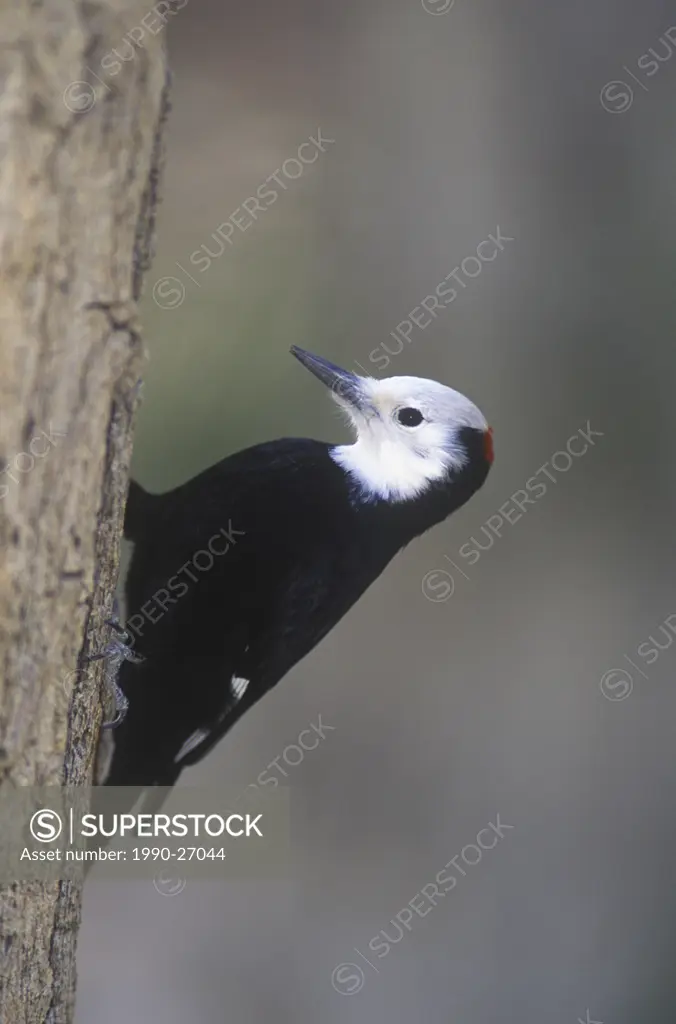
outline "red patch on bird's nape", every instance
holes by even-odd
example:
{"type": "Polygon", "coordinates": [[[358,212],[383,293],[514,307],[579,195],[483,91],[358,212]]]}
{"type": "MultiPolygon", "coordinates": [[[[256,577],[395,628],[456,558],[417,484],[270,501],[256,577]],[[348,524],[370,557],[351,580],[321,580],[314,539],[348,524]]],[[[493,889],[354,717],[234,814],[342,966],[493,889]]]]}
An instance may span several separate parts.
{"type": "Polygon", "coordinates": [[[484,451],[485,457],[489,464],[492,464],[494,460],[493,433],[493,429],[489,427],[484,436],[484,451]]]}

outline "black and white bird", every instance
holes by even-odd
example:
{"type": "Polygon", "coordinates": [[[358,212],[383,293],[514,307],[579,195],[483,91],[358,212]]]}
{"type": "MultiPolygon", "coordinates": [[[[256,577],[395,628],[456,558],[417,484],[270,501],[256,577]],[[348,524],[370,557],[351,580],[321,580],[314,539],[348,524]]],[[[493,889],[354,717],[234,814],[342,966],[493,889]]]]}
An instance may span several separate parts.
{"type": "Polygon", "coordinates": [[[183,769],[203,758],[226,732],[334,627],[402,547],[461,507],[484,482],[493,459],[492,433],[481,411],[463,395],[435,381],[406,376],[374,379],[353,374],[294,346],[294,356],[331,390],[333,398],[347,414],[357,437],[353,444],[335,445],[308,439],[279,439],[231,455],[176,489],[156,496],[131,483],[124,532],[135,544],[126,586],[127,612],[133,614],[162,591],[164,614],[144,629],[134,648],[144,659],[123,662],[118,682],[130,706],[115,732],[115,747],[106,781],[109,786],[172,786],[183,769]],[[193,574],[195,581],[182,591],[168,583],[182,566],[229,526],[233,543],[207,572],[193,574]]]}

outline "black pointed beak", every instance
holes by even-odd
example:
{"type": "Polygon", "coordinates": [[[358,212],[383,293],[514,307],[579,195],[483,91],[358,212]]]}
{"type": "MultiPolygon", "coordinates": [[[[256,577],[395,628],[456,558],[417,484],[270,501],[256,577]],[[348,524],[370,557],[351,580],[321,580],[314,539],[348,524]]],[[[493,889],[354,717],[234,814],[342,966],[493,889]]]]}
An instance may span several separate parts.
{"type": "Polygon", "coordinates": [[[357,375],[343,369],[322,358],[312,354],[295,345],[289,350],[310,372],[331,389],[334,394],[356,408],[361,409],[364,404],[363,390],[360,379],[357,375]]]}

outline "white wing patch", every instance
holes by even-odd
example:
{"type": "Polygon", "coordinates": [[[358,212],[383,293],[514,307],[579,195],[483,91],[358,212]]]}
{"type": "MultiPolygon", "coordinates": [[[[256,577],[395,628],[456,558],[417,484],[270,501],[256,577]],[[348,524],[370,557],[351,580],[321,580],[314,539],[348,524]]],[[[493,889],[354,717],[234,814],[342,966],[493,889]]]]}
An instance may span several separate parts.
{"type": "MultiPolygon", "coordinates": [[[[210,729],[196,729],[184,743],[177,754],[174,759],[174,763],[178,763],[208,737],[211,731],[210,729]]],[[[239,702],[243,697],[250,682],[250,680],[241,677],[233,676],[230,682],[230,690],[235,702],[239,702]]]]}
{"type": "Polygon", "coordinates": [[[232,694],[236,701],[239,701],[244,695],[249,685],[250,680],[240,677],[233,676],[231,680],[230,687],[232,694]]]}
{"type": "Polygon", "coordinates": [[[178,763],[205,739],[209,736],[210,729],[197,729],[184,743],[177,754],[174,759],[174,763],[178,763]]]}

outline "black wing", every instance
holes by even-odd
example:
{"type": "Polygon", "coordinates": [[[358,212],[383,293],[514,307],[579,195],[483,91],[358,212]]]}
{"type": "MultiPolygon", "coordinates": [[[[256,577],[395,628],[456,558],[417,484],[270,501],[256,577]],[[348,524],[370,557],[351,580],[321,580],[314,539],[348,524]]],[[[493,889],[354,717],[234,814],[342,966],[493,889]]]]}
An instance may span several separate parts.
{"type": "Polygon", "coordinates": [[[146,658],[142,665],[124,664],[120,682],[130,702],[129,713],[115,734],[115,753],[107,782],[112,785],[171,785],[183,767],[200,759],[234,723],[330,630],[384,567],[394,551],[376,553],[366,543],[349,500],[344,474],[329,458],[327,446],[314,441],[284,440],[236,454],[173,492],[151,499],[151,511],[137,541],[127,582],[127,626],[141,631],[134,648],[146,658]]]}

